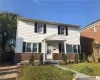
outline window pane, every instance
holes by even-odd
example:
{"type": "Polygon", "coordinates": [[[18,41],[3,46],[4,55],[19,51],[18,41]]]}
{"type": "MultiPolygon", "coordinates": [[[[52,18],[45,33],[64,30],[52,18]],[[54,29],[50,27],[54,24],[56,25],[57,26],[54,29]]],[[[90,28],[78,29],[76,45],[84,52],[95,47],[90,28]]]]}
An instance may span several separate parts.
{"type": "Polygon", "coordinates": [[[33,52],[37,52],[37,43],[33,43],[33,52]]]}
{"type": "Polygon", "coordinates": [[[72,50],[72,45],[66,45],[66,49],[67,53],[73,53],[72,50]]]}
{"type": "Polygon", "coordinates": [[[73,47],[73,52],[76,53],[77,53],[77,46],[75,44],[73,47]]]}
{"type": "Polygon", "coordinates": [[[42,24],[38,24],[38,32],[41,33],[43,32],[43,28],[42,30],[43,26],[42,24]]]}
{"type": "Polygon", "coordinates": [[[31,52],[31,43],[27,43],[26,50],[26,52],[31,52]]]}
{"type": "Polygon", "coordinates": [[[64,27],[61,27],[61,34],[64,34],[64,27]]]}

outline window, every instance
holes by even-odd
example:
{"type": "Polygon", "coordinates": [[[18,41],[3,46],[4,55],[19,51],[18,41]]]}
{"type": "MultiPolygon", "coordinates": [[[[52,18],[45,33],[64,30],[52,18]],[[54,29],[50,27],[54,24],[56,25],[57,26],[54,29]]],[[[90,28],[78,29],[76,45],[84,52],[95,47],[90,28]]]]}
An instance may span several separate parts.
{"type": "Polygon", "coordinates": [[[72,45],[68,45],[67,43],[66,48],[67,53],[73,53],[73,50],[72,45]]]}
{"type": "Polygon", "coordinates": [[[76,53],[77,53],[77,48],[78,46],[77,45],[73,45],[73,52],[76,53]]]}
{"type": "Polygon", "coordinates": [[[37,52],[38,48],[37,47],[37,43],[33,43],[33,50],[32,48],[33,51],[31,52],[37,52]]]}
{"type": "Polygon", "coordinates": [[[63,27],[60,27],[60,34],[63,34],[64,36],[65,32],[65,27],[61,26],[63,27]]]}
{"type": "Polygon", "coordinates": [[[31,52],[31,43],[27,43],[26,46],[26,52],[31,52]]]}
{"type": "Polygon", "coordinates": [[[37,26],[37,32],[39,33],[43,33],[43,24],[38,23],[37,26]]]}
{"type": "Polygon", "coordinates": [[[37,54],[38,50],[38,49],[40,50],[42,48],[41,47],[40,45],[40,49],[39,48],[39,45],[41,43],[35,43],[23,42],[23,52],[36,52],[37,54]]]}
{"type": "Polygon", "coordinates": [[[97,32],[97,27],[95,25],[94,30],[94,32],[97,32]]]}

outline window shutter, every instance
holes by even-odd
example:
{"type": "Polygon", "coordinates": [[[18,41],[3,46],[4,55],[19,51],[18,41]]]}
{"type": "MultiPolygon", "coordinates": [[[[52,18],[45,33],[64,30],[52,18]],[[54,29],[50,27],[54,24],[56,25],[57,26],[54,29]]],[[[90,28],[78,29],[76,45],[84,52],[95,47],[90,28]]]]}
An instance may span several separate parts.
{"type": "Polygon", "coordinates": [[[59,53],[61,53],[61,42],[59,45],[59,53]]]}
{"type": "Polygon", "coordinates": [[[23,52],[25,52],[25,50],[26,42],[23,42],[23,52]]]}
{"type": "Polygon", "coordinates": [[[38,52],[42,53],[41,52],[41,43],[39,43],[38,52]]]}
{"type": "Polygon", "coordinates": [[[66,27],[66,35],[68,35],[68,27],[66,27]]]}
{"type": "Polygon", "coordinates": [[[46,33],[46,24],[44,24],[44,33],[46,33]]]}
{"type": "Polygon", "coordinates": [[[58,26],[58,35],[60,35],[60,26],[58,26]]]}
{"type": "Polygon", "coordinates": [[[37,33],[37,23],[35,23],[35,27],[34,32],[37,33]]]}

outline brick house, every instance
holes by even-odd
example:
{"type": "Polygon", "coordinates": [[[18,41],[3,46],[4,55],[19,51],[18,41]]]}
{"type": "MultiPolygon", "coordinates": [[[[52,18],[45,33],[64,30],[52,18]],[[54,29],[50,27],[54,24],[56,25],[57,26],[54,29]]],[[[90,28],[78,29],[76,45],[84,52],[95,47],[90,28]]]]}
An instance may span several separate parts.
{"type": "Polygon", "coordinates": [[[98,20],[94,22],[81,29],[80,32],[81,40],[80,38],[81,47],[81,51],[82,53],[86,53],[88,56],[88,54],[92,54],[93,53],[92,44],[93,41],[100,42],[100,20],[98,20]]]}

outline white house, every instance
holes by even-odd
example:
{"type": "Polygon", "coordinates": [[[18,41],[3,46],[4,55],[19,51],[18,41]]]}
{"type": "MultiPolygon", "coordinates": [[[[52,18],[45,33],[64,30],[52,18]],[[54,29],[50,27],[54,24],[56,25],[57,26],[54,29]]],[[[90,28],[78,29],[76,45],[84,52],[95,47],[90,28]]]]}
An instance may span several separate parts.
{"type": "Polygon", "coordinates": [[[52,60],[57,60],[61,59],[62,52],[63,53],[70,55],[71,55],[70,58],[73,54],[78,53],[79,53],[80,37],[79,26],[70,24],[67,24],[52,22],[40,20],[31,19],[20,17],[17,19],[17,25],[16,42],[16,48],[15,52],[16,60],[18,61],[23,60],[27,60],[31,57],[30,56],[32,52],[35,56],[35,59],[39,59],[39,54],[41,53],[45,54],[43,55],[43,59],[44,61],[49,59],[52,60]]]}

